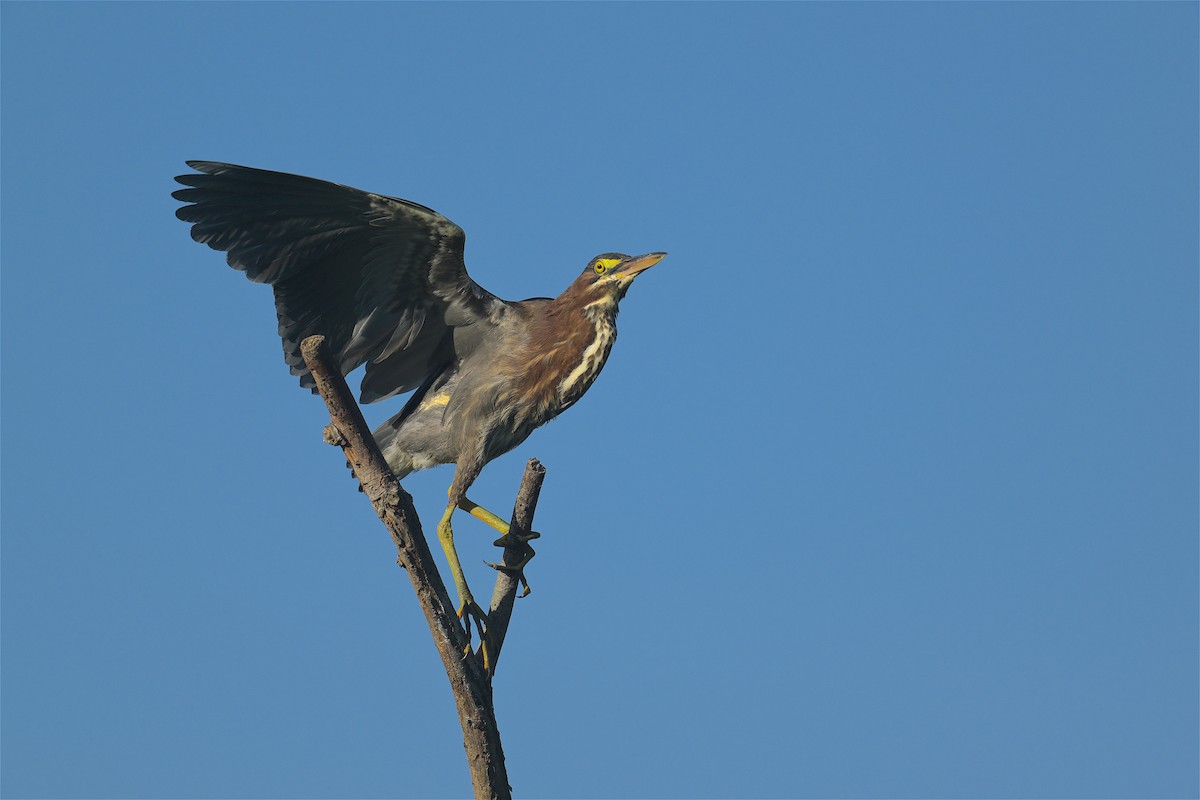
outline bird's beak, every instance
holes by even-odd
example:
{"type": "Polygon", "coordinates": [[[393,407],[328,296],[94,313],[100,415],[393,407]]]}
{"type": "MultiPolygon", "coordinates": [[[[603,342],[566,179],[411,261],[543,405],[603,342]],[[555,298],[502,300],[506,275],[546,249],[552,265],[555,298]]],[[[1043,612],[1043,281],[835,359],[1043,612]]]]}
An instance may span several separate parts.
{"type": "Polygon", "coordinates": [[[668,254],[664,252],[656,252],[630,258],[619,265],[618,272],[618,277],[626,280],[630,280],[638,274],[653,266],[663,259],[668,254]]]}

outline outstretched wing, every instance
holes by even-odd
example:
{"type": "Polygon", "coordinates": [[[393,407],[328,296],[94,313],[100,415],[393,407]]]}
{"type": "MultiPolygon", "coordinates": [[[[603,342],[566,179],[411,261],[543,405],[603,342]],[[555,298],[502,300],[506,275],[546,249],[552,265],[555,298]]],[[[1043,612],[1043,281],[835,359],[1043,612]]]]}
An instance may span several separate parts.
{"type": "Polygon", "coordinates": [[[172,196],[187,203],[175,212],[181,220],[192,223],[191,237],[227,254],[227,262],[252,280],[272,285],[286,362],[305,388],[315,387],[298,347],[305,336],[324,334],[345,375],[366,362],[361,398],[367,403],[416,388],[431,373],[454,359],[451,326],[497,323],[508,304],[478,286],[467,274],[463,258],[465,236],[461,228],[440,214],[418,204],[312,178],[216,162],[187,161],[197,172],[176,177],[186,188],[175,191],[172,196]]]}

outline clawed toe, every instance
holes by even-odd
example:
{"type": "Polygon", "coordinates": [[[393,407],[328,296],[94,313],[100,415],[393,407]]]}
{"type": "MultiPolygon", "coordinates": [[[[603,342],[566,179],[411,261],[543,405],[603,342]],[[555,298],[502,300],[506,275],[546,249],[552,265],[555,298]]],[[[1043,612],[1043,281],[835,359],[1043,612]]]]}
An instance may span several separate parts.
{"type": "Polygon", "coordinates": [[[530,540],[540,538],[541,534],[535,531],[525,533],[507,533],[493,541],[494,546],[499,547],[509,547],[514,539],[518,545],[527,545],[530,540]]]}
{"type": "Polygon", "coordinates": [[[534,549],[527,544],[524,545],[526,552],[517,564],[508,564],[492,562],[484,562],[488,566],[496,570],[517,578],[521,583],[523,590],[519,597],[524,597],[530,594],[531,588],[524,574],[524,568],[536,553],[534,549]]]}
{"type": "Polygon", "coordinates": [[[457,615],[460,620],[464,620],[464,625],[467,635],[467,643],[464,649],[464,656],[471,654],[472,623],[479,634],[480,646],[484,670],[490,675],[491,669],[489,639],[487,628],[488,619],[486,614],[474,600],[470,600],[463,603],[457,610],[457,615]]]}

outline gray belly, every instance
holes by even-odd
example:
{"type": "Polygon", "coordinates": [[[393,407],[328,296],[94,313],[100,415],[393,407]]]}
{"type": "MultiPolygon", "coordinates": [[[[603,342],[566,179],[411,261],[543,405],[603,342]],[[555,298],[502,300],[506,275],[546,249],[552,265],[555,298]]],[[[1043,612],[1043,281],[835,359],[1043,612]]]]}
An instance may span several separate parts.
{"type": "MultiPolygon", "coordinates": [[[[523,418],[519,421],[511,419],[496,419],[485,414],[471,413],[471,409],[458,406],[447,391],[425,398],[415,410],[397,424],[398,415],[377,428],[373,434],[390,468],[400,479],[411,472],[443,464],[456,464],[463,455],[480,457],[483,464],[511,450],[523,442],[544,420],[523,418]],[[491,424],[480,430],[475,420],[489,419],[491,424]]],[[[494,400],[480,405],[494,407],[494,400]]]]}
{"type": "Polygon", "coordinates": [[[395,475],[401,478],[414,471],[425,469],[439,464],[454,463],[458,460],[458,448],[449,430],[444,427],[442,419],[444,408],[432,409],[419,409],[397,424],[398,415],[379,426],[373,433],[385,459],[395,475]]]}

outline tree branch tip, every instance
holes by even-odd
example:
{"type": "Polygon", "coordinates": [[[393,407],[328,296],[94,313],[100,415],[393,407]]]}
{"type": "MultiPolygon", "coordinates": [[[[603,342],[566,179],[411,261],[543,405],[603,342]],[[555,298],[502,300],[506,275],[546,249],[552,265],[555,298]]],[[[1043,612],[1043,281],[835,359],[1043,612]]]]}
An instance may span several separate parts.
{"type": "Polygon", "coordinates": [[[307,357],[316,353],[324,344],[326,340],[325,336],[319,334],[307,337],[302,341],[300,347],[302,355],[307,357]]]}

